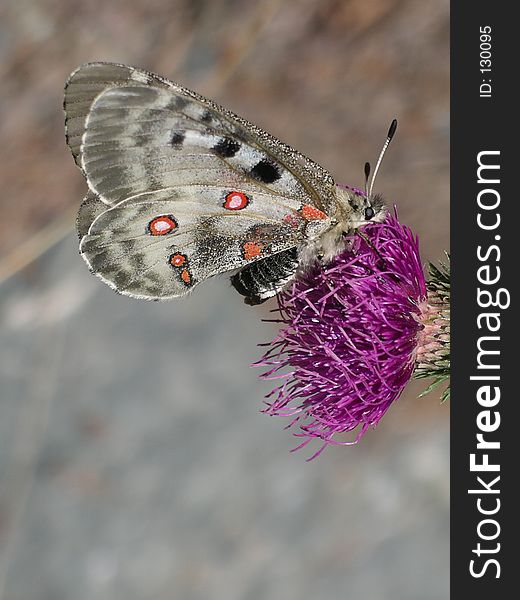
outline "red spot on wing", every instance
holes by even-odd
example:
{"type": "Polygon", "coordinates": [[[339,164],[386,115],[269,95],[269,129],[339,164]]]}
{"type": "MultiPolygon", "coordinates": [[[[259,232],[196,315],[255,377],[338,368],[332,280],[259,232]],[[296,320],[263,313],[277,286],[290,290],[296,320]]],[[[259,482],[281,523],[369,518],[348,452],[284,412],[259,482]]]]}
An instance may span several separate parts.
{"type": "Polygon", "coordinates": [[[191,276],[189,271],[187,270],[189,269],[183,269],[181,273],[181,278],[187,285],[191,284],[191,276]]]}
{"type": "Polygon", "coordinates": [[[315,220],[323,220],[328,218],[326,214],[317,208],[311,205],[305,204],[299,211],[303,218],[308,221],[315,220]]]}
{"type": "Polygon", "coordinates": [[[260,255],[263,249],[264,245],[259,243],[253,242],[246,242],[243,246],[244,253],[244,257],[247,261],[260,255]]]}
{"type": "Polygon", "coordinates": [[[170,215],[163,215],[155,218],[149,223],[148,228],[150,234],[154,236],[159,236],[166,235],[174,231],[178,227],[177,223],[174,218],[170,215]]]}
{"type": "Polygon", "coordinates": [[[240,210],[246,207],[249,203],[249,199],[243,192],[232,191],[227,194],[223,205],[225,209],[232,210],[240,210]]]}
{"type": "Polygon", "coordinates": [[[170,255],[169,260],[170,265],[178,270],[177,271],[182,281],[188,286],[192,285],[192,277],[190,272],[188,268],[188,259],[186,255],[179,253],[174,254],[170,255]]]}
{"type": "Polygon", "coordinates": [[[186,256],[181,254],[175,254],[170,257],[170,262],[172,266],[179,267],[183,266],[185,264],[186,260],[186,256]]]}

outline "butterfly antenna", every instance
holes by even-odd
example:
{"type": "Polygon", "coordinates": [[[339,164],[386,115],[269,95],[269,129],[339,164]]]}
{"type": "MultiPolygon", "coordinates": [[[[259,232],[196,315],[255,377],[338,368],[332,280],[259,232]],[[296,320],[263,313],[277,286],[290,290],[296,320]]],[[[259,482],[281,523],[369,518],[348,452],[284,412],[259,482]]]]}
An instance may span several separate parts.
{"type": "Polygon", "coordinates": [[[369,162],[366,162],[364,166],[365,182],[365,187],[364,185],[365,191],[365,195],[368,199],[368,185],[371,167],[369,162]]]}
{"type": "MultiPolygon", "coordinates": [[[[382,162],[383,158],[390,143],[395,134],[397,127],[397,120],[393,119],[388,132],[386,140],[381,151],[373,173],[371,180],[370,185],[367,196],[369,198],[371,197],[374,183],[376,177],[380,166],[382,162]]],[[[365,174],[366,172],[366,165],[365,167],[365,174]]]]}

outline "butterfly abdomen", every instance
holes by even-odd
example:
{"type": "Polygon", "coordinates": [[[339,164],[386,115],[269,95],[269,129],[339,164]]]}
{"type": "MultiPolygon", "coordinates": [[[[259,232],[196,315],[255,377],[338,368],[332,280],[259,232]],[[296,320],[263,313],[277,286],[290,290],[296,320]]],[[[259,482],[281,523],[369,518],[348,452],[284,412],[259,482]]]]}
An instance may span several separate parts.
{"type": "Polygon", "coordinates": [[[282,252],[258,261],[244,268],[230,278],[233,286],[241,295],[245,296],[244,303],[251,305],[260,304],[280,291],[295,275],[299,264],[298,257],[298,253],[296,247],[282,252]]]}

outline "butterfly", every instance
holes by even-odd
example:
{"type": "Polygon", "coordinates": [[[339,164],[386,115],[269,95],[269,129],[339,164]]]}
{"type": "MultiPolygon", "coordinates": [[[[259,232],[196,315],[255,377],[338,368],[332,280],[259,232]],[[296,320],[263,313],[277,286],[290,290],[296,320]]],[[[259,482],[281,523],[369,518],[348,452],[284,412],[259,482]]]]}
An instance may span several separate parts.
{"type": "Polygon", "coordinates": [[[381,196],[372,194],[372,186],[380,161],[396,128],[394,120],[368,190],[369,164],[365,168],[365,190],[336,185],[331,174],[318,164],[251,123],[202,96],[153,73],[120,64],[88,63],[75,70],[66,82],[64,100],[66,139],[75,161],[85,177],[89,189],[77,216],[80,252],[92,272],[119,293],[137,298],[159,300],[183,296],[199,283],[215,275],[231,272],[231,283],[248,304],[258,304],[277,294],[300,273],[318,260],[328,262],[345,246],[345,238],[367,223],[384,221],[386,210],[381,196]]]}

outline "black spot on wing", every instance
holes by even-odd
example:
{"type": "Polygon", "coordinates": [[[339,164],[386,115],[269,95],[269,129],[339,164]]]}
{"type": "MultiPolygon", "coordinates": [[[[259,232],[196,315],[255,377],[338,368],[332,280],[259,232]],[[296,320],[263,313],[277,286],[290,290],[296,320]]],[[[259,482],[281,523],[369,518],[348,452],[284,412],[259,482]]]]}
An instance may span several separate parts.
{"type": "Polygon", "coordinates": [[[205,109],[201,116],[201,121],[206,123],[210,123],[212,120],[212,113],[207,109],[205,109]]]}
{"type": "Polygon", "coordinates": [[[184,130],[173,130],[171,136],[171,145],[174,146],[178,146],[182,144],[185,138],[186,134],[184,130]]]}
{"type": "Polygon", "coordinates": [[[267,159],[262,159],[251,169],[250,174],[252,177],[262,182],[267,184],[272,183],[277,180],[281,177],[281,173],[278,167],[274,163],[267,159]]]}
{"type": "Polygon", "coordinates": [[[181,96],[177,96],[175,100],[175,106],[176,110],[180,111],[186,107],[189,103],[186,99],[181,96]]]}
{"type": "Polygon", "coordinates": [[[216,155],[226,158],[234,157],[239,150],[241,146],[239,142],[228,137],[224,137],[219,140],[212,149],[216,155]]]}

